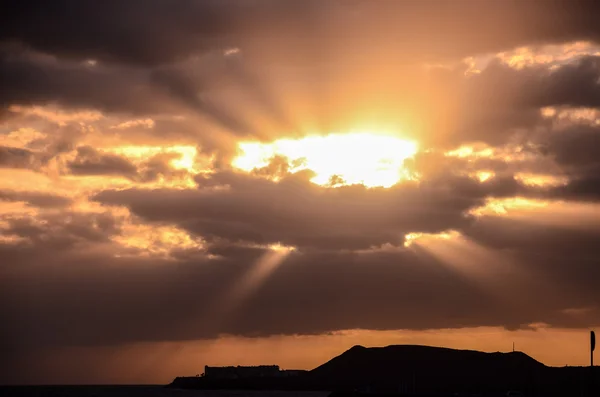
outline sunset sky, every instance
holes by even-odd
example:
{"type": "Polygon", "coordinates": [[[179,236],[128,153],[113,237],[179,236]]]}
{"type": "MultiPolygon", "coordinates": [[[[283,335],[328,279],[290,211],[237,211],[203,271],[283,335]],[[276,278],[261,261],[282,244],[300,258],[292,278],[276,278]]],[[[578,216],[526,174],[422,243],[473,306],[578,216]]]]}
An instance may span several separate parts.
{"type": "Polygon", "coordinates": [[[0,383],[166,383],[176,376],[201,374],[205,365],[278,364],[284,368],[311,369],[355,344],[370,346],[409,343],[493,351],[520,350],[549,365],[586,365],[589,361],[588,332],[600,323],[600,8],[593,1],[381,0],[14,0],[0,14],[0,383]]]}

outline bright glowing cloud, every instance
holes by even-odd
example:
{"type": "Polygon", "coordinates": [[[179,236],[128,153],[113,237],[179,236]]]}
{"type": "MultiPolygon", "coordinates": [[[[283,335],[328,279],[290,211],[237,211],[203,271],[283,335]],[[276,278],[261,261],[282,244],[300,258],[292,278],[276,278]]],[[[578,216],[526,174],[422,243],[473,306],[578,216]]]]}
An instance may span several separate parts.
{"type": "Polygon", "coordinates": [[[172,250],[187,250],[194,249],[199,251],[203,249],[203,244],[202,240],[191,236],[183,230],[173,226],[157,226],[140,223],[129,223],[123,225],[121,233],[112,237],[112,240],[126,249],[125,252],[118,253],[117,256],[131,255],[136,256],[157,256],[169,259],[172,250]]]}
{"type": "Polygon", "coordinates": [[[488,199],[485,205],[474,209],[470,211],[471,214],[479,216],[484,215],[493,215],[508,214],[514,211],[520,211],[525,210],[529,211],[546,208],[549,204],[547,201],[537,200],[520,197],[512,197],[514,198],[494,199],[488,199]]]}
{"type": "Polygon", "coordinates": [[[368,133],[352,133],[350,134],[333,134],[325,136],[310,136],[299,140],[284,139],[269,143],[243,142],[239,144],[240,154],[232,163],[234,167],[248,172],[268,165],[270,160],[277,156],[287,157],[291,172],[307,169],[314,171],[316,175],[311,182],[321,185],[331,185],[335,179],[341,184],[360,184],[370,187],[390,187],[402,180],[409,178],[409,174],[403,167],[404,161],[416,154],[418,148],[416,143],[387,135],[380,135],[368,133]]]}
{"type": "Polygon", "coordinates": [[[526,185],[530,186],[543,187],[554,187],[563,186],[568,183],[568,179],[566,176],[548,175],[542,174],[520,173],[515,174],[515,179],[526,185]]]}
{"type": "Polygon", "coordinates": [[[106,150],[107,152],[122,155],[131,160],[145,160],[162,153],[174,154],[179,156],[169,162],[176,169],[184,169],[192,172],[196,171],[196,163],[197,149],[193,146],[171,146],[167,147],[155,146],[123,146],[107,149],[106,150]]]}
{"type": "Polygon", "coordinates": [[[446,152],[446,156],[451,157],[465,158],[470,157],[478,157],[489,158],[494,156],[494,151],[492,148],[481,145],[464,145],[454,150],[446,152]]]}
{"type": "MultiPolygon", "coordinates": [[[[204,172],[208,172],[212,169],[214,158],[210,156],[200,156],[195,146],[187,145],[157,146],[145,145],[125,145],[121,146],[113,146],[101,147],[95,150],[102,155],[106,154],[120,156],[137,169],[137,174],[127,175],[82,175],[63,173],[55,183],[68,186],[70,191],[89,192],[109,188],[125,188],[133,186],[142,185],[146,188],[189,188],[195,186],[194,175],[204,172]]],[[[76,159],[76,152],[72,152],[69,159],[64,157],[63,161],[76,159]]]]}
{"type": "Polygon", "coordinates": [[[573,61],[574,59],[585,56],[595,56],[600,55],[600,47],[592,42],[584,41],[578,41],[565,44],[558,44],[546,45],[538,47],[520,47],[510,51],[501,52],[496,55],[496,58],[513,68],[518,69],[522,69],[529,66],[543,64],[553,65],[558,65],[573,61]]]}
{"type": "Polygon", "coordinates": [[[0,145],[10,146],[17,147],[23,147],[35,140],[44,138],[46,135],[32,128],[24,127],[25,128],[20,128],[5,135],[0,134],[0,145]]]}
{"type": "Polygon", "coordinates": [[[595,203],[576,203],[558,200],[548,201],[534,200],[522,198],[509,198],[505,199],[490,199],[487,205],[471,211],[471,213],[477,215],[504,216],[520,220],[529,224],[542,225],[549,227],[561,227],[573,230],[593,230],[600,222],[600,206],[595,203]]]}
{"type": "Polygon", "coordinates": [[[57,107],[47,106],[36,106],[28,107],[16,105],[13,105],[8,108],[12,112],[22,114],[26,116],[33,115],[47,120],[62,126],[72,122],[77,123],[81,123],[97,121],[103,118],[103,116],[101,112],[94,110],[74,111],[66,111],[57,107]]]}
{"type": "Polygon", "coordinates": [[[470,175],[470,176],[475,178],[478,180],[482,183],[487,181],[495,176],[495,173],[492,171],[478,171],[470,175]]]}
{"type": "Polygon", "coordinates": [[[120,123],[111,127],[111,129],[126,129],[135,127],[152,128],[155,126],[154,120],[147,118],[148,119],[143,119],[131,120],[120,123]]]}
{"type": "Polygon", "coordinates": [[[438,233],[422,233],[418,232],[405,235],[405,239],[404,246],[409,247],[414,244],[418,242],[420,243],[428,241],[443,240],[447,240],[459,237],[460,233],[454,230],[449,230],[449,231],[438,233]]]}
{"type": "Polygon", "coordinates": [[[540,113],[544,118],[553,119],[554,123],[558,125],[562,124],[566,126],[572,125],[574,123],[596,126],[600,125],[600,112],[598,109],[590,108],[554,107],[545,107],[540,109],[540,113]]]}

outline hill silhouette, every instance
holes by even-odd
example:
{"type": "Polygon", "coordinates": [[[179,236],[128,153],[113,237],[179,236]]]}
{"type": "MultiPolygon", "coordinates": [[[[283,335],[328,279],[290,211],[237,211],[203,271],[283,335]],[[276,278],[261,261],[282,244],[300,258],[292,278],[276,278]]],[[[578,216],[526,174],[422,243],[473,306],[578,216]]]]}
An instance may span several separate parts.
{"type": "Polygon", "coordinates": [[[529,379],[544,371],[548,367],[521,352],[503,353],[487,353],[476,351],[413,345],[393,345],[385,347],[366,348],[362,346],[356,346],[311,371],[309,375],[311,382],[326,385],[328,389],[339,390],[353,390],[362,388],[381,391],[409,391],[418,390],[432,392],[448,389],[465,391],[487,389],[523,388],[529,379]]]}
{"type": "Polygon", "coordinates": [[[555,368],[546,366],[522,352],[494,353],[414,345],[391,345],[393,346],[368,348],[361,346],[355,346],[316,368],[300,376],[292,378],[281,378],[243,379],[222,381],[203,378],[177,378],[172,385],[178,387],[234,389],[309,390],[328,390],[340,393],[380,393],[446,395],[450,393],[482,393],[486,395],[502,395],[509,390],[519,390],[529,395],[590,395],[592,369],[585,367],[555,368]]]}

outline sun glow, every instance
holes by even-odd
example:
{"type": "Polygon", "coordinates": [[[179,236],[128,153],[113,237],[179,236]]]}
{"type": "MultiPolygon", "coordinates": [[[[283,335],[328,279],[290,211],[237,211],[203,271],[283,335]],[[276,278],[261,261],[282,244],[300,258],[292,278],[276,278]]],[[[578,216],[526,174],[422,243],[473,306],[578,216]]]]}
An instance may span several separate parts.
{"type": "Polygon", "coordinates": [[[333,134],[326,136],[311,136],[298,140],[284,139],[269,143],[245,142],[239,143],[240,155],[231,163],[234,167],[248,172],[267,166],[273,157],[280,156],[287,158],[290,172],[296,172],[305,169],[313,170],[317,174],[311,181],[316,184],[327,186],[359,184],[369,187],[390,187],[404,179],[409,179],[410,175],[403,167],[405,160],[413,156],[417,151],[417,143],[390,136],[367,133],[353,133],[349,134],[333,134]]]}

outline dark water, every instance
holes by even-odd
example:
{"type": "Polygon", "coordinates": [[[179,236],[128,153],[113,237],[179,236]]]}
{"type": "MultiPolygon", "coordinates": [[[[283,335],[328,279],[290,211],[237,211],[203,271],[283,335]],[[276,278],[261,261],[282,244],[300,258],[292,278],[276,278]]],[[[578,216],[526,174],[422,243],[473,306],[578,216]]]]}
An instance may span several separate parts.
{"type": "Polygon", "coordinates": [[[215,391],[193,390],[182,390],[166,388],[162,386],[14,386],[10,386],[6,387],[0,386],[0,397],[325,397],[330,393],[326,392],[291,392],[269,391],[215,391]]]}

